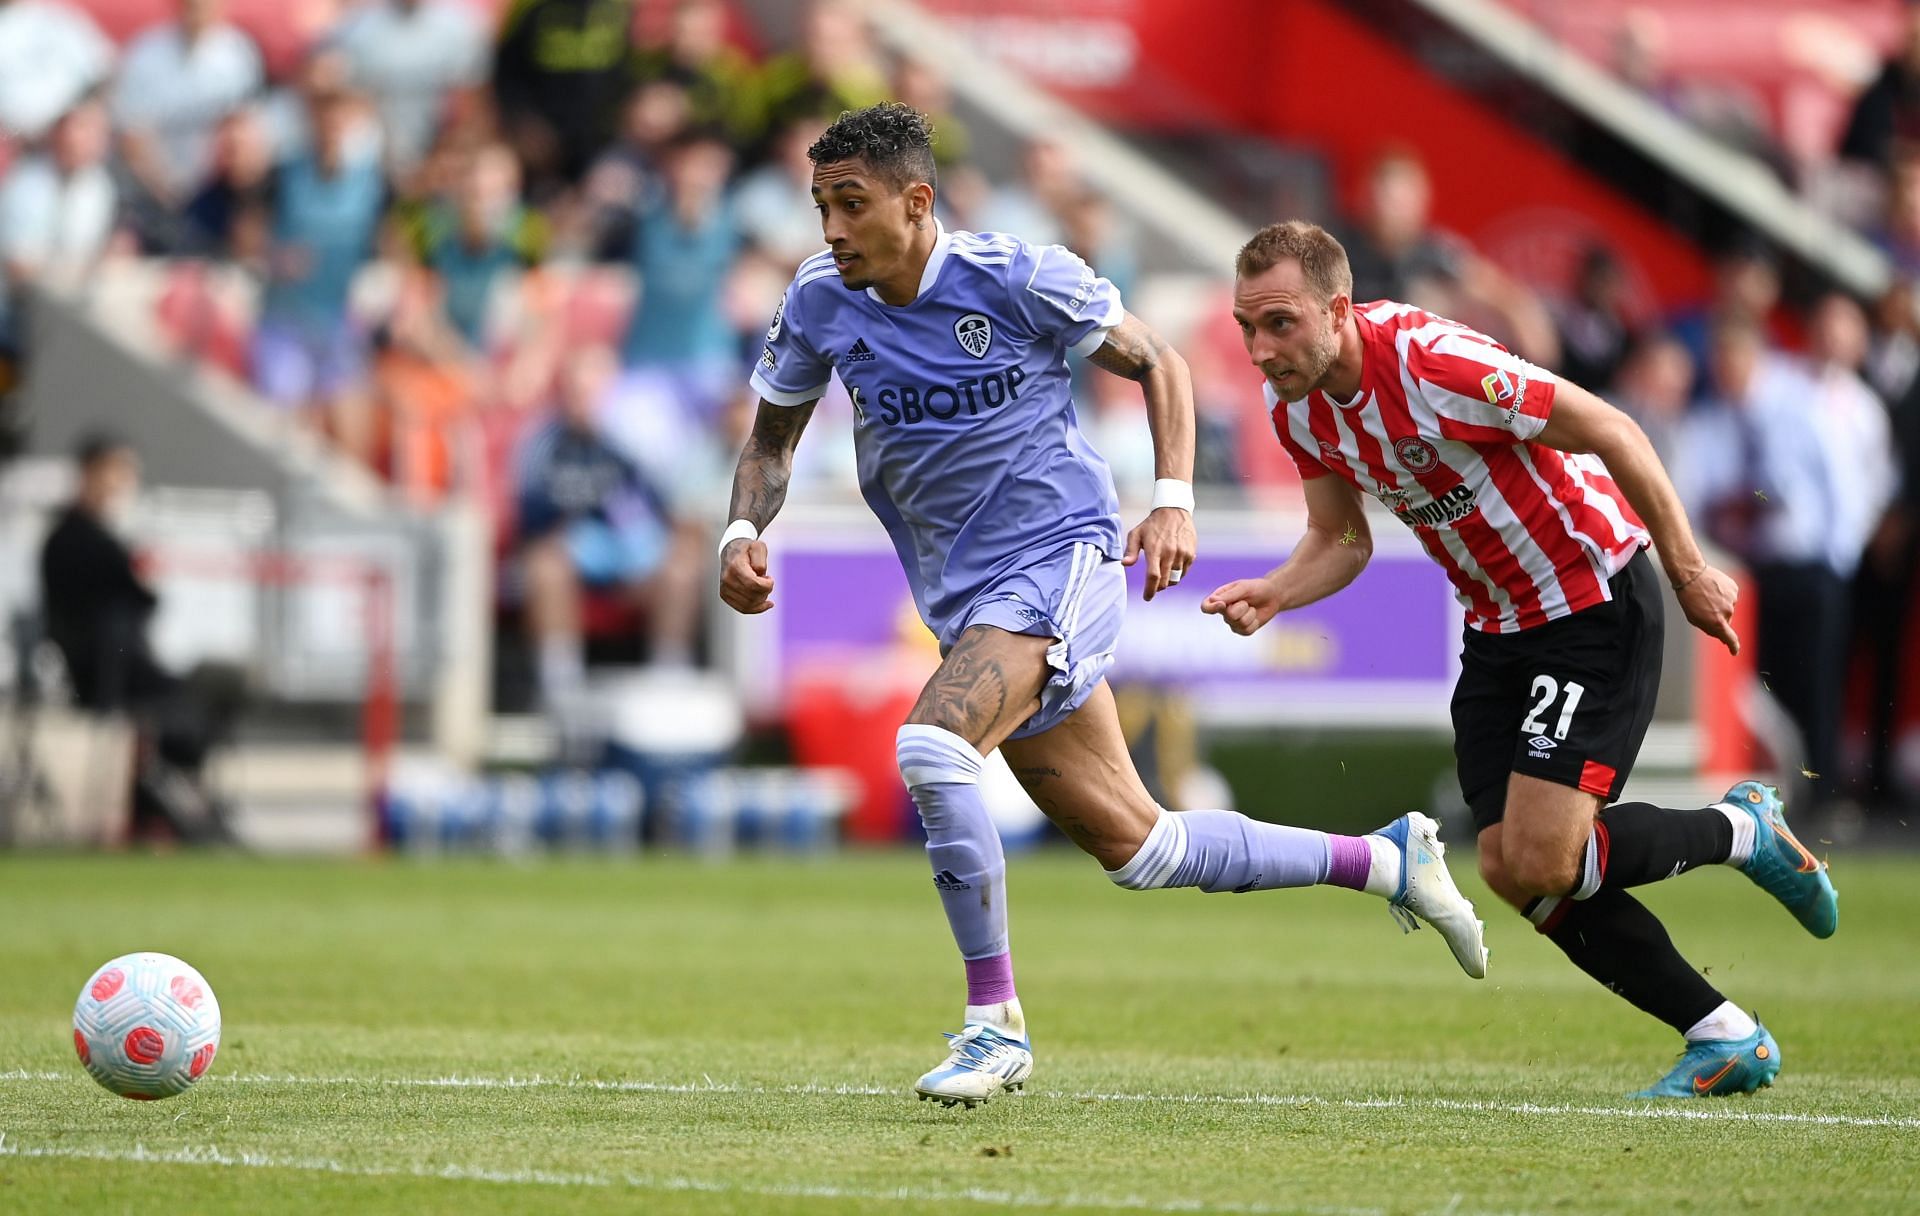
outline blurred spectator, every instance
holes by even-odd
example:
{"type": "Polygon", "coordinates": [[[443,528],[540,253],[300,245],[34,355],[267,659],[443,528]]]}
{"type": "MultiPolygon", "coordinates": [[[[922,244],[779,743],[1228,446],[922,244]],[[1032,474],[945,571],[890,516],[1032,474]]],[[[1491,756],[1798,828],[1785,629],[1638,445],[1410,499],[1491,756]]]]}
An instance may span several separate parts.
{"type": "Polygon", "coordinates": [[[538,198],[550,194],[556,185],[575,183],[615,132],[621,109],[632,82],[631,33],[635,18],[635,0],[521,0],[507,9],[493,60],[492,84],[503,128],[519,155],[538,198]]]}
{"type": "Polygon", "coordinates": [[[949,230],[978,232],[989,231],[984,222],[988,217],[993,195],[993,185],[982,170],[972,163],[964,163],[939,171],[938,193],[935,202],[936,213],[949,230]]]}
{"type": "Polygon", "coordinates": [[[724,291],[741,242],[726,186],[733,156],[725,143],[712,134],[692,132],[678,138],[664,160],[662,182],[641,213],[633,251],[634,266],[641,280],[641,296],[622,349],[626,366],[660,369],[678,378],[702,414],[718,406],[733,389],[739,374],[739,338],[724,313],[724,291]]]}
{"type": "Polygon", "coordinates": [[[772,159],[740,180],[735,192],[735,211],[743,237],[790,275],[800,262],[825,248],[821,223],[811,195],[812,169],[808,149],[827,127],[824,119],[803,117],[782,130],[775,139],[772,159]]]}
{"type": "MultiPolygon", "coordinates": [[[[1061,223],[1061,244],[1078,255],[1101,276],[1111,281],[1124,301],[1129,301],[1138,279],[1138,259],[1130,235],[1123,230],[1105,196],[1090,188],[1081,188],[1064,201],[1059,216],[1061,223]]],[[[1084,360],[1069,360],[1076,401],[1089,401],[1099,380],[1112,378],[1100,375],[1084,360]]]]}
{"type": "Polygon", "coordinates": [[[661,46],[643,51],[636,60],[636,78],[641,84],[665,82],[685,90],[688,122],[725,133],[739,147],[758,137],[755,89],[755,66],[749,58],[727,41],[727,8],[720,0],[679,0],[672,13],[667,41],[661,46]]]}
{"type": "Polygon", "coordinates": [[[510,148],[498,143],[474,151],[461,178],[453,201],[428,208],[416,237],[418,257],[438,283],[445,317],[467,346],[477,352],[489,349],[488,322],[498,289],[521,270],[541,263],[549,237],[542,214],[520,204],[520,168],[510,148]]]}
{"type": "Polygon", "coordinates": [[[1062,142],[1048,137],[1031,140],[1022,151],[1020,179],[994,188],[978,218],[983,231],[1006,232],[1040,245],[1061,243],[1063,232],[1062,216],[1072,200],[1086,193],[1070,149],[1062,142]]]}
{"type": "Polygon", "coordinates": [[[1912,278],[1920,274],[1920,156],[1911,151],[1895,154],[1886,176],[1887,185],[1880,222],[1871,232],[1875,242],[1893,264],[1894,273],[1904,278],[1912,278]]]}
{"type": "Polygon", "coordinates": [[[599,405],[617,367],[610,350],[588,347],[574,354],[564,368],[555,416],[530,437],[520,458],[517,481],[517,534],[526,583],[527,620],[536,648],[541,689],[549,708],[566,715],[584,688],[583,593],[588,589],[617,592],[645,610],[652,662],[681,665],[693,660],[703,574],[700,532],[677,527],[663,494],[603,436],[598,419],[599,405]]]}
{"type": "Polygon", "coordinates": [[[213,175],[187,205],[184,213],[190,233],[184,249],[189,252],[227,257],[250,265],[264,262],[272,218],[272,186],[274,154],[266,126],[256,111],[245,107],[226,116],[216,133],[213,175]]]}
{"type": "Polygon", "coordinates": [[[1784,176],[1788,159],[1774,138],[1767,101],[1758,91],[1735,79],[1701,74],[1678,76],[1669,68],[1669,32],[1660,12],[1634,8],[1623,13],[1612,49],[1614,70],[1624,82],[1697,131],[1733,149],[1758,158],[1784,176]]]}
{"type": "Polygon", "coordinates": [[[230,841],[221,811],[197,781],[209,750],[227,734],[240,706],[241,683],[233,673],[205,666],[184,680],[164,667],[151,650],[146,627],[160,600],[136,570],[132,552],[118,534],[140,488],[140,460],[133,448],[115,436],[91,435],[77,449],[78,485],[74,501],[58,516],[43,545],[40,562],[42,604],[48,635],[61,653],[76,705],[92,713],[131,713],[147,732],[136,765],[135,828],[141,831],[144,820],[161,822],[188,842],[230,841]]]}
{"type": "MultiPolygon", "coordinates": [[[[1909,646],[1914,645],[1913,608],[1920,567],[1920,377],[1915,377],[1909,364],[1898,392],[1886,394],[1891,405],[1894,457],[1901,489],[1881,518],[1869,542],[1854,589],[1857,641],[1868,657],[1870,714],[1864,782],[1869,799],[1882,806],[1911,805],[1918,790],[1901,790],[1894,753],[1909,646]]],[[[1911,295],[1904,290],[1890,292],[1883,304],[1882,317],[1890,300],[1902,306],[1895,319],[1911,331],[1913,322],[1911,295]]]]}
{"type": "Polygon", "coordinates": [[[1670,321],[1669,330],[1687,348],[1697,370],[1693,393],[1695,401],[1722,391],[1714,379],[1720,361],[1711,355],[1715,330],[1724,322],[1738,329],[1752,328],[1767,347],[1773,345],[1773,316],[1781,291],[1779,272],[1769,251],[1755,239],[1740,239],[1721,251],[1714,260],[1712,295],[1706,304],[1677,313],[1670,321]]]}
{"type": "Polygon", "coordinates": [[[1920,143],[1920,3],[1906,5],[1906,26],[1899,50],[1885,62],[1879,75],[1857,98],[1838,145],[1838,154],[1842,159],[1866,162],[1876,166],[1890,166],[1899,146],[1920,143]]]}
{"type": "Polygon", "coordinates": [[[598,261],[625,261],[630,255],[641,209],[669,145],[691,127],[691,103],[684,87],[664,80],[640,85],[624,106],[620,138],[600,154],[588,172],[583,187],[579,233],[572,233],[574,246],[598,261]]]}
{"type": "Polygon", "coordinates": [[[865,18],[849,0],[813,0],[806,9],[798,48],[768,60],[762,67],[758,82],[758,113],[751,125],[751,137],[744,146],[750,160],[760,159],[767,137],[803,118],[834,118],[846,110],[855,110],[884,101],[891,96],[887,78],[880,66],[865,18]]]}
{"type": "Polygon", "coordinates": [[[1895,487],[1886,414],[1845,361],[1864,349],[1864,324],[1855,336],[1856,306],[1831,296],[1816,312],[1810,336],[1813,356],[1806,366],[1765,350],[1761,332],[1752,320],[1730,318],[1717,323],[1713,336],[1715,398],[1689,418],[1685,480],[1709,535],[1744,559],[1752,569],[1759,597],[1758,664],[1763,680],[1799,728],[1816,799],[1830,799],[1837,776],[1837,727],[1841,715],[1850,624],[1849,586],[1867,543],[1895,487]]]}
{"type": "Polygon", "coordinates": [[[116,192],[106,163],[111,135],[103,104],[86,97],[55,122],[41,152],[18,159],[0,181],[0,351],[16,348],[18,287],[42,275],[71,273],[89,268],[106,252],[116,219],[116,192]]]}
{"type": "Polygon", "coordinates": [[[1566,378],[1580,385],[1603,386],[1612,382],[1626,354],[1634,329],[1627,310],[1625,272],[1616,256],[1605,246],[1593,245],[1582,256],[1571,296],[1554,311],[1562,358],[1557,371],[1566,378]]]}
{"type": "Polygon", "coordinates": [[[36,0],[0,0],[0,131],[25,139],[37,139],[79,100],[105,82],[113,68],[114,48],[85,13],[65,4],[36,0]]]}
{"type": "Polygon", "coordinates": [[[928,60],[910,55],[896,63],[892,87],[893,98],[928,117],[932,124],[932,147],[938,168],[943,171],[967,162],[971,153],[971,134],[955,112],[947,80],[938,67],[928,60]]]}
{"type": "Polygon", "coordinates": [[[377,115],[353,90],[353,68],[344,53],[331,45],[314,46],[301,61],[294,75],[287,83],[271,90],[259,110],[275,159],[281,163],[309,153],[313,146],[312,118],[315,96],[353,95],[345,143],[347,155],[354,160],[380,161],[384,154],[384,133],[377,115]]]}
{"type": "Polygon", "coordinates": [[[1896,279],[1876,302],[1868,355],[1863,373],[1870,384],[1886,403],[1896,404],[1904,398],[1920,370],[1920,320],[1915,317],[1916,302],[1910,280],[1896,279]]]}
{"type": "MultiPolygon", "coordinates": [[[[124,161],[147,199],[167,213],[188,202],[205,182],[213,169],[215,133],[222,119],[253,97],[264,85],[260,51],[245,33],[222,20],[222,0],[179,0],[179,21],[154,27],[133,40],[126,50],[113,101],[124,161]]],[[[165,243],[172,234],[160,227],[151,234],[165,243]]]]}
{"type": "Polygon", "coordinates": [[[355,272],[372,251],[384,192],[378,163],[363,151],[356,154],[351,145],[356,116],[354,99],[347,93],[322,91],[308,96],[314,147],[280,165],[275,174],[269,274],[253,351],[254,378],[262,392],[281,406],[301,410],[306,421],[330,428],[347,451],[370,464],[375,461],[374,436],[363,390],[364,343],[349,314],[349,295],[355,272]]]}
{"type": "Polygon", "coordinates": [[[1339,234],[1353,270],[1355,302],[1388,298],[1407,301],[1492,333],[1523,358],[1550,368],[1559,364],[1558,340],[1549,314],[1534,293],[1480,255],[1464,239],[1431,226],[1432,185],[1424,164],[1411,151],[1397,150],[1384,153],[1371,167],[1359,222],[1339,234]]]}
{"type": "Polygon", "coordinates": [[[1649,437],[1665,466],[1677,477],[1685,461],[1683,442],[1695,375],[1694,362],[1684,344],[1665,332],[1641,336],[1626,352],[1608,394],[1611,402],[1632,417],[1649,437]]]}
{"type": "Polygon", "coordinates": [[[484,83],[489,63],[486,32],[473,8],[459,0],[372,0],[352,13],[334,39],[350,66],[352,86],[372,99],[384,131],[387,169],[397,180],[407,177],[428,153],[454,92],[484,83]]]}

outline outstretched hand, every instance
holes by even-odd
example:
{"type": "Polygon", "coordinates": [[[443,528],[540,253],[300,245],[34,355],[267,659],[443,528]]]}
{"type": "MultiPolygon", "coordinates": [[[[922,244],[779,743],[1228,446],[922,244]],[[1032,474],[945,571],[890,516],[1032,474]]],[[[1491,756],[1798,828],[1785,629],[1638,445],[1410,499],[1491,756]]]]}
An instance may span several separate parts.
{"type": "Polygon", "coordinates": [[[1162,507],[1154,511],[1128,534],[1123,564],[1130,567],[1144,561],[1146,577],[1144,599],[1151,601],[1158,592],[1178,583],[1194,560],[1197,552],[1197,536],[1190,512],[1176,507],[1162,507]]]}
{"type": "Polygon", "coordinates": [[[769,597],[775,582],[768,574],[768,547],[763,540],[741,538],[729,543],[722,555],[720,593],[722,601],[739,613],[750,615],[762,613],[775,606],[769,597]]]}
{"type": "Polygon", "coordinates": [[[1732,625],[1733,613],[1738,600],[1738,585],[1731,577],[1709,564],[1676,591],[1678,601],[1688,621],[1696,628],[1722,642],[1731,654],[1738,655],[1741,643],[1732,625]]]}
{"type": "Polygon", "coordinates": [[[1215,589],[1201,604],[1202,613],[1221,616],[1234,632],[1243,636],[1251,635],[1273,618],[1279,612],[1279,593],[1270,578],[1262,577],[1232,581],[1215,589]]]}

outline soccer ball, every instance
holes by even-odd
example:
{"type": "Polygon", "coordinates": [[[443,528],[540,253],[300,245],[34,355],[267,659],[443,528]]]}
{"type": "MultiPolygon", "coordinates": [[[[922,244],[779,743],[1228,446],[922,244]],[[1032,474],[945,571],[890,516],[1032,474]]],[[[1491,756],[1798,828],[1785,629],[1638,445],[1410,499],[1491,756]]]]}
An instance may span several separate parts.
{"type": "Polygon", "coordinates": [[[82,988],[73,1013],[74,1045],[79,1058],[93,1079],[106,1089],[130,1099],[153,1100],[181,1093],[206,1073],[216,1053],[221,1031],[221,1013],[213,992],[199,972],[181,960],[165,954],[142,952],[121,956],[100,967],[82,988]]]}

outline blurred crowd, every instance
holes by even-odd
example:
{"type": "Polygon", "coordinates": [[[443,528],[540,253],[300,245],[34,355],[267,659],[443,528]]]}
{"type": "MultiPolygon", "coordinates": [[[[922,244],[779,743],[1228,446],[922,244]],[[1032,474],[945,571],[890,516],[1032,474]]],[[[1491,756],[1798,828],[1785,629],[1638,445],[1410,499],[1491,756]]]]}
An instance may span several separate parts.
{"type": "MultiPolygon", "coordinates": [[[[9,134],[0,184],[0,369],[23,345],[17,286],[122,252],[173,259],[161,313],[167,332],[420,502],[470,493],[494,511],[502,563],[503,609],[523,623],[546,702],[560,707],[582,683],[587,636],[638,633],[652,662],[699,663],[706,554],[753,407],[744,373],[793,266],[820,247],[805,150],[834,114],[894,96],[934,117],[945,223],[1068,244],[1128,294],[1139,282],[1137,239],[1059,141],[1034,141],[1001,182],[980,171],[938,68],[883,53],[851,0],[809,0],[791,47],[766,53],[723,0],[514,0],[497,13],[467,0],[342,0],[279,72],[216,0],[179,0],[172,16],[116,46],[79,8],[53,0],[0,0],[0,128],[9,134]],[[238,304],[195,267],[244,268],[253,290],[238,304]]],[[[1760,664],[1805,734],[1810,773],[1841,772],[1837,732],[1849,653],[1871,655],[1875,737],[1858,766],[1874,791],[1890,790],[1891,712],[1920,533],[1920,331],[1907,287],[1865,304],[1835,293],[1798,312],[1782,305],[1779,270],[1757,242],[1721,251],[1712,297],[1678,316],[1651,315],[1610,249],[1588,249],[1570,291],[1538,291],[1433,222],[1428,172],[1413,151],[1389,150],[1373,164],[1357,207],[1335,223],[1354,263],[1356,299],[1402,298],[1494,333],[1521,355],[1612,396],[1649,430],[1710,536],[1754,568],[1764,604],[1760,664]]],[[[1216,497],[1288,502],[1295,473],[1268,431],[1223,306],[1206,321],[1171,333],[1193,364],[1200,421],[1198,481],[1216,497]]],[[[1903,272],[1920,272],[1920,6],[1905,47],[1860,97],[1840,151],[1882,200],[1870,229],[1903,272]]],[[[1154,469],[1135,389],[1110,377],[1077,375],[1085,421],[1127,495],[1142,496],[1154,469]]],[[[800,450],[795,496],[853,496],[852,409],[830,396],[800,450]]]]}

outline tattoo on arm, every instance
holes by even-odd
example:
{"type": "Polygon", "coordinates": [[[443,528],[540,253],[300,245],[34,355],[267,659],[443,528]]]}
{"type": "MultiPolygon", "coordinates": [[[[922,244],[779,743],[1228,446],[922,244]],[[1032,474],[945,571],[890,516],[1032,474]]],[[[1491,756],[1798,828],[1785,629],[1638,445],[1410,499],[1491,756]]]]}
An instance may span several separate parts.
{"type": "Polygon", "coordinates": [[[770,524],[784,502],[790,478],[793,453],[815,407],[814,402],[791,408],[761,401],[752,431],[745,443],[736,470],[732,489],[730,518],[751,520],[762,531],[770,524]]]}
{"type": "Polygon", "coordinates": [[[1089,357],[1089,361],[1107,371],[1134,381],[1144,381],[1159,366],[1168,346],[1162,338],[1146,325],[1129,314],[1107,337],[1104,343],[1089,357]]]}

